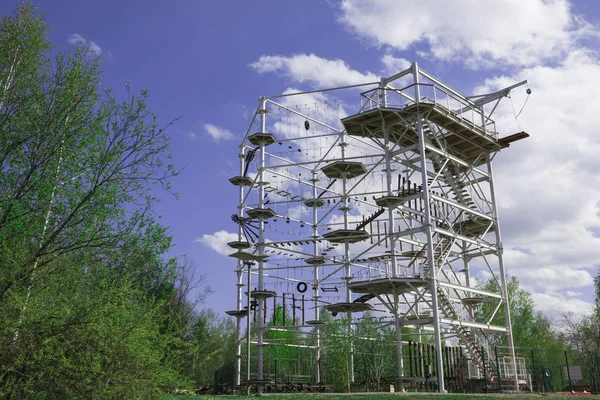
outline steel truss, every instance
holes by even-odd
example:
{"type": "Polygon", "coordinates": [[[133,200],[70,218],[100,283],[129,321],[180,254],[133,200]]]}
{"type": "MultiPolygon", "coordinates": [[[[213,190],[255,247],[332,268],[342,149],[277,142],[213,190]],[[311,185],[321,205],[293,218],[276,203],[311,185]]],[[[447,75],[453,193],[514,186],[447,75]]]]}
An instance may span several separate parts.
{"type": "MultiPolygon", "coordinates": [[[[499,140],[492,114],[499,100],[523,82],[472,101],[414,65],[410,68],[382,81],[349,87],[260,98],[258,109],[239,149],[240,175],[229,180],[239,188],[237,221],[241,221],[237,241],[229,244],[237,251],[230,256],[237,258],[237,308],[228,313],[237,318],[237,385],[242,382],[242,344],[255,346],[258,362],[254,380],[260,392],[266,381],[263,376],[263,348],[278,341],[264,342],[265,331],[283,329],[274,321],[267,327],[268,313],[293,301],[294,329],[312,341],[310,345],[290,344],[286,345],[315,349],[315,381],[320,383],[321,312],[344,313],[348,316],[347,337],[353,337],[353,315],[372,309],[396,327],[398,377],[405,376],[402,361],[402,328],[415,327],[418,335],[430,335],[437,352],[437,388],[443,392],[442,339],[457,340],[466,350],[474,364],[494,383],[497,369],[491,356],[490,335],[507,335],[512,368],[516,368],[492,165],[493,155],[527,133],[499,140]],[[497,293],[473,288],[471,270],[486,271],[497,283],[497,293]],[[491,324],[501,307],[507,317],[502,325],[491,324]],[[491,304],[492,312],[483,316],[481,304],[491,304]],[[294,285],[305,284],[306,293],[299,294],[294,285]],[[301,298],[302,317],[295,315],[301,298]],[[359,97],[356,92],[359,87],[368,87],[359,97]],[[306,104],[293,106],[293,99],[306,104]],[[249,317],[254,309],[256,323],[249,317]],[[244,335],[243,318],[248,320],[244,335]]],[[[248,359],[246,380],[250,380],[250,364],[248,359]]]]}

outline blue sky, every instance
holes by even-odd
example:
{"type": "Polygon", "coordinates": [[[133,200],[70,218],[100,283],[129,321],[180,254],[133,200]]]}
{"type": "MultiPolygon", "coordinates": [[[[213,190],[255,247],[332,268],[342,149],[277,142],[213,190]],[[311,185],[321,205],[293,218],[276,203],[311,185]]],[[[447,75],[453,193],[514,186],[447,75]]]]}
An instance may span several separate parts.
{"type": "MultiPolygon", "coordinates": [[[[278,94],[289,88],[313,89],[387,74],[410,60],[465,93],[502,87],[527,77],[534,92],[517,124],[510,109],[500,109],[506,135],[524,129],[533,137],[497,157],[496,171],[508,267],[534,295],[537,305],[550,315],[565,311],[580,312],[593,298],[590,280],[597,272],[600,258],[599,175],[597,157],[600,96],[594,92],[600,83],[600,68],[597,61],[600,11],[595,1],[540,0],[386,1],[182,1],[103,1],[37,0],[51,28],[50,37],[59,51],[73,51],[75,41],[83,42],[103,53],[104,86],[117,87],[128,81],[134,89],[149,88],[152,98],[149,105],[165,123],[171,118],[182,117],[169,131],[175,163],[185,169],[173,184],[180,197],[178,201],[166,194],[158,209],[164,224],[169,226],[175,242],[174,254],[187,254],[215,291],[207,305],[221,311],[235,308],[234,261],[219,253],[218,231],[236,231],[229,217],[236,211],[237,190],[226,180],[237,173],[237,147],[252,117],[259,95],[278,94]]],[[[10,13],[18,2],[11,0],[0,3],[0,14],[10,13]]],[[[515,108],[522,106],[524,94],[514,95],[515,108]]]]}

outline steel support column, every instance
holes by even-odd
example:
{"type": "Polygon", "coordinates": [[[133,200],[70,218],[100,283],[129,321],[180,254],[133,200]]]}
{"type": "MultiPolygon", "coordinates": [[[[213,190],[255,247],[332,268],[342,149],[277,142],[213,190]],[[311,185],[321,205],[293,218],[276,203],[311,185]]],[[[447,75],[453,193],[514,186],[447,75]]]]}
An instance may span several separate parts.
{"type": "MultiPolygon", "coordinates": [[[[354,349],[352,337],[352,313],[347,311],[347,333],[350,347],[348,356],[349,372],[349,383],[354,382],[354,349]]],[[[345,284],[346,302],[351,303],[351,292],[347,285],[352,278],[351,275],[350,246],[348,241],[344,241],[344,256],[345,284]]],[[[344,229],[348,231],[349,227],[348,213],[349,207],[347,181],[346,173],[342,173],[342,205],[344,229]]],[[[341,132],[340,135],[341,159],[345,161],[346,149],[347,144],[345,140],[345,132],[341,132]]]]}
{"type": "MultiPolygon", "coordinates": [[[[237,316],[236,321],[236,349],[235,355],[236,359],[235,368],[235,383],[238,387],[241,382],[241,367],[242,359],[241,350],[242,346],[241,341],[242,317],[237,316]]],[[[237,278],[236,297],[236,306],[238,311],[242,311],[242,299],[243,277],[243,261],[238,259],[236,273],[237,278]]],[[[238,215],[241,219],[243,216],[243,208],[241,207],[244,197],[244,186],[239,187],[238,215]]],[[[240,152],[239,156],[240,162],[240,176],[243,175],[245,166],[244,161],[245,160],[244,147],[240,145],[240,152]]],[[[243,241],[243,234],[241,225],[238,225],[238,241],[243,241]]]]}
{"type": "MultiPolygon", "coordinates": [[[[257,385],[257,393],[261,394],[263,390],[263,384],[259,382],[263,381],[263,351],[264,321],[263,317],[264,313],[264,304],[265,300],[262,296],[258,301],[257,336],[257,378],[259,383],[257,385]]],[[[265,159],[265,145],[264,142],[260,144],[260,157],[259,178],[258,182],[259,186],[259,209],[264,208],[264,200],[265,194],[264,181],[265,159]]],[[[259,216],[259,235],[257,245],[259,256],[265,255],[264,220],[264,216],[259,216]]],[[[264,261],[262,256],[258,262],[258,291],[264,291],[264,261]]],[[[266,98],[261,97],[261,132],[266,134],[266,116],[267,112],[266,105],[266,98]]],[[[248,294],[250,297],[251,289],[249,286],[248,294]]]]}
{"type": "Polygon", "coordinates": [[[488,156],[486,161],[490,178],[490,192],[492,203],[492,214],[496,224],[496,244],[498,251],[499,274],[501,281],[501,288],[505,312],[505,321],[506,325],[509,345],[509,350],[511,358],[512,367],[515,373],[514,387],[517,392],[519,390],[517,369],[516,362],[511,319],[506,276],[503,259],[503,247],[501,239],[500,224],[497,207],[494,182],[492,166],[489,156],[488,156]]]}
{"type": "MultiPolygon", "coordinates": [[[[423,125],[422,114],[417,115],[417,131],[419,142],[420,163],[423,191],[422,191],[425,215],[424,226],[424,231],[427,242],[427,261],[429,269],[429,276],[431,292],[433,317],[434,335],[434,341],[436,353],[436,366],[439,392],[445,392],[441,338],[441,332],[437,286],[437,270],[434,255],[432,232],[432,223],[430,202],[429,195],[429,185],[427,173],[427,161],[425,147],[425,134],[423,130],[423,125]]],[[[415,98],[418,105],[420,97],[419,78],[419,71],[417,63],[412,64],[415,88],[415,98]]]]}
{"type": "MultiPolygon", "coordinates": [[[[320,310],[319,301],[320,296],[319,293],[319,264],[315,263],[313,270],[313,290],[314,312],[314,320],[319,322],[320,318],[319,312],[320,310]]],[[[316,327],[316,347],[315,358],[316,383],[321,382],[320,359],[321,355],[321,337],[319,324],[316,327]]],[[[317,208],[314,204],[312,213],[313,219],[313,237],[315,240],[313,244],[313,255],[315,258],[319,256],[319,250],[317,238],[319,237],[318,228],[318,217],[317,208]]],[[[312,195],[313,201],[317,199],[317,188],[316,184],[318,180],[316,172],[313,172],[311,181],[312,183],[312,195]]]]}

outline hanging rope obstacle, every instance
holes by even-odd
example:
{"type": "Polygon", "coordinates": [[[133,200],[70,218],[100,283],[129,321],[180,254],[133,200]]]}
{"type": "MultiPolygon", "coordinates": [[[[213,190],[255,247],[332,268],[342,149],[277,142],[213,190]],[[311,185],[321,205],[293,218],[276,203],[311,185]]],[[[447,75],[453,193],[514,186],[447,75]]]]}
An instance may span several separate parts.
{"type": "Polygon", "coordinates": [[[234,213],[231,217],[233,222],[241,226],[243,232],[246,239],[249,243],[254,243],[258,236],[258,231],[259,227],[254,224],[258,223],[258,219],[252,218],[247,218],[241,217],[235,214],[234,213]]]}

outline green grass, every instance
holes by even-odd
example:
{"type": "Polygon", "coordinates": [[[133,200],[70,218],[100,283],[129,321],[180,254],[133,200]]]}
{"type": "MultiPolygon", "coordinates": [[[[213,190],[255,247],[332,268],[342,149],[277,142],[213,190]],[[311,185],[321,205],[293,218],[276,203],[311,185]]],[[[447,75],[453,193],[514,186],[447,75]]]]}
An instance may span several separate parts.
{"type": "Polygon", "coordinates": [[[600,396],[596,395],[592,396],[577,396],[526,394],[449,394],[423,393],[394,394],[388,393],[364,393],[342,394],[319,394],[299,393],[297,394],[267,394],[260,396],[207,396],[203,395],[189,396],[166,396],[161,400],[222,400],[229,399],[236,400],[251,399],[256,400],[257,397],[265,397],[271,400],[297,400],[307,398],[311,398],[315,399],[320,397],[326,400],[423,400],[431,398],[438,400],[559,400],[577,399],[586,400],[600,400],[600,396]]]}

